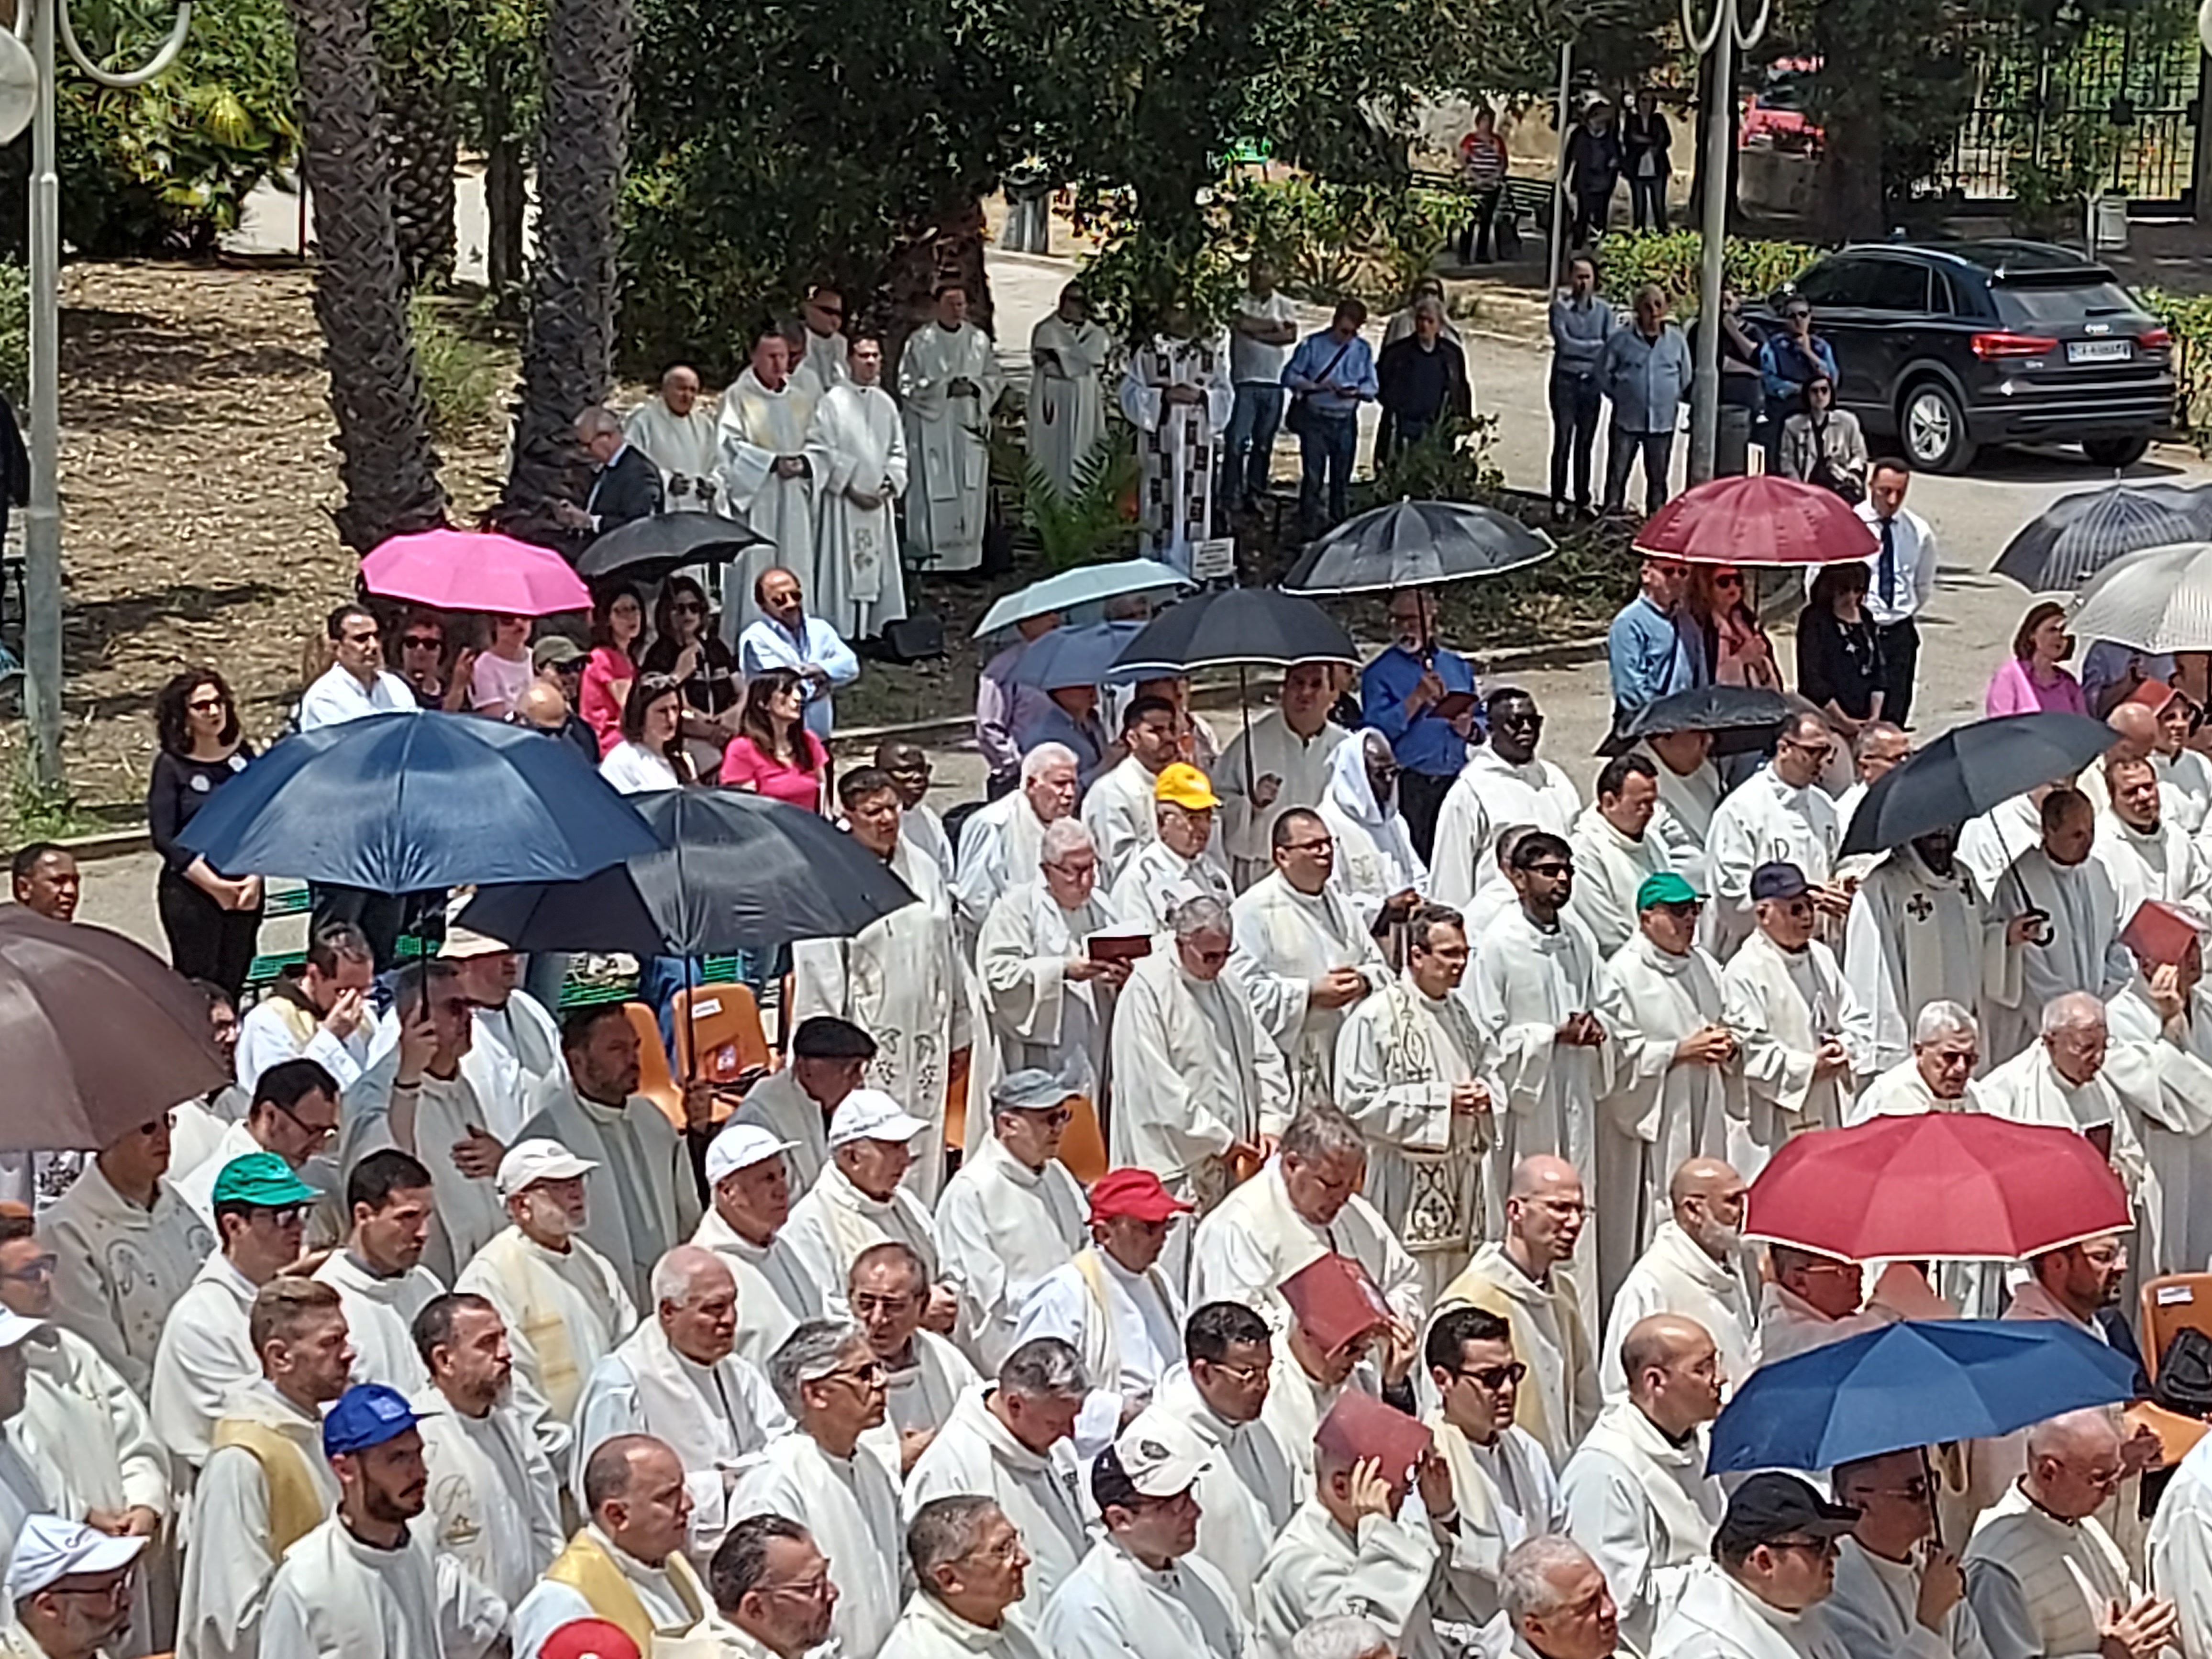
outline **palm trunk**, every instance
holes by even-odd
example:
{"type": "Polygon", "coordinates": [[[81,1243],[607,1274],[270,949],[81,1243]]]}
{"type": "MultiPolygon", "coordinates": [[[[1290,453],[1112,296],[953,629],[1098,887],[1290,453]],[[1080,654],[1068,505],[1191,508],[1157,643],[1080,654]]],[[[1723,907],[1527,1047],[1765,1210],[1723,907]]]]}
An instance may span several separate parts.
{"type": "Polygon", "coordinates": [[[504,320],[519,320],[524,270],[524,226],[527,201],[522,142],[514,129],[515,113],[512,88],[514,68],[505,50],[495,50],[487,55],[484,73],[483,127],[486,137],[485,190],[487,225],[487,280],[498,313],[504,320]]]}
{"type": "Polygon", "coordinates": [[[411,288],[444,288],[452,281],[456,257],[454,172],[458,149],[458,128],[449,87],[441,82],[402,89],[394,88],[386,111],[392,159],[395,233],[402,268],[411,288]]]}
{"type": "Polygon", "coordinates": [[[538,157],[539,215],[515,424],[513,465],[502,504],[502,516],[520,526],[544,524],[551,502],[572,498],[580,458],[572,434],[575,416],[606,397],[611,386],[618,296],[619,195],[624,173],[631,66],[636,32],[635,0],[551,0],[546,23],[544,108],[538,157]]]}
{"type": "Polygon", "coordinates": [[[378,118],[379,75],[365,0],[290,0],[305,133],[302,168],[314,204],[319,248],[314,307],[323,337],[345,497],[334,517],[344,544],[364,553],[392,534],[428,528],[442,521],[447,506],[406,317],[404,283],[393,228],[390,161],[378,118]]]}

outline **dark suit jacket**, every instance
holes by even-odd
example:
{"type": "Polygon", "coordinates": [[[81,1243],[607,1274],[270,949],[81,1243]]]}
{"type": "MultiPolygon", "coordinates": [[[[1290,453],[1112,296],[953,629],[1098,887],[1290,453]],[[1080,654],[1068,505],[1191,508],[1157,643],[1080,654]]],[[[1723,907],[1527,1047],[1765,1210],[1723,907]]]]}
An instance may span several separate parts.
{"type": "Polygon", "coordinates": [[[1377,363],[1378,399],[1382,417],[1376,441],[1377,457],[1386,459],[1396,447],[1401,430],[1420,434],[1446,416],[1471,419],[1474,408],[1462,348],[1447,337],[1440,337],[1434,346],[1433,362],[1424,351],[1417,337],[1408,334],[1383,349],[1377,363]],[[1431,370],[1441,368],[1442,402],[1439,405],[1423,407],[1438,381],[1431,370]]]}
{"type": "Polygon", "coordinates": [[[624,447],[609,465],[596,472],[586,509],[597,516],[597,529],[602,532],[634,520],[658,514],[664,507],[664,489],[659,467],[635,447],[624,447]]]}

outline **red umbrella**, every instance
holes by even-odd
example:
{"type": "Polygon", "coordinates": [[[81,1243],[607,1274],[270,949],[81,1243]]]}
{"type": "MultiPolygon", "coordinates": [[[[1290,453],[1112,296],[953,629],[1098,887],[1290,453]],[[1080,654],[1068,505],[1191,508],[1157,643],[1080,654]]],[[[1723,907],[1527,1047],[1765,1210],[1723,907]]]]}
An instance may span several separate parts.
{"type": "Polygon", "coordinates": [[[1965,1112],[1882,1117],[1851,1128],[1811,1131],[1791,1138],[1748,1188],[1745,1234],[1849,1260],[2020,1259],[2080,1240],[2123,1230],[2132,1224],[2128,1202],[2118,1177],[2088,1140],[2073,1131],[1965,1112]]]}
{"type": "Polygon", "coordinates": [[[584,582],[559,553],[498,533],[441,529],[388,538],[362,559],[362,580],[369,592],[440,609],[536,617],[591,608],[591,596],[584,582]]]}
{"type": "Polygon", "coordinates": [[[1875,535],[1841,498],[1822,487],[1770,474],[1716,478],[1674,497],[1644,523],[1634,541],[1638,551],[1701,563],[1742,566],[1802,566],[1830,563],[1868,556],[1878,550],[1875,535]]]}

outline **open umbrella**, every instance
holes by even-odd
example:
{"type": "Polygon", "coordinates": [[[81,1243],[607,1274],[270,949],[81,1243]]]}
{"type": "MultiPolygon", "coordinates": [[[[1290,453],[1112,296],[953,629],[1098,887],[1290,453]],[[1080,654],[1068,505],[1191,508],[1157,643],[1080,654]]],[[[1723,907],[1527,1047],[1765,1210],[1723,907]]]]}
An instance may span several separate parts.
{"type": "Polygon", "coordinates": [[[1908,757],[1870,787],[1856,811],[1841,854],[1882,852],[1944,827],[1956,827],[2034,787],[2076,774],[2111,747],[2117,737],[2105,723],[2069,713],[2039,712],[2002,716],[1955,727],[1908,757]]]}
{"type": "Polygon", "coordinates": [[[1496,508],[1454,501],[1405,500],[1358,514],[1333,529],[1314,543],[1280,582],[1284,592],[1297,594],[1352,593],[1428,585],[1500,574],[1548,558],[1556,549],[1548,535],[1496,508]]]}
{"type": "Polygon", "coordinates": [[[525,951],[620,951],[639,956],[700,957],[773,948],[804,939],[852,936],[915,896],[878,859],[817,813],[747,792],[684,790],[636,797],[637,811],[665,845],[579,881],[480,887],[456,922],[525,951]]]}
{"type": "Polygon", "coordinates": [[[1707,732],[1715,734],[1711,753],[1723,755],[1763,748],[1794,710],[1792,702],[1782,694],[1764,689],[1715,683],[1670,694],[1638,709],[1597,749],[1600,755],[1613,756],[1626,752],[1638,740],[1654,734],[1683,732],[1707,732]]]}
{"type": "Polygon", "coordinates": [[[2090,641],[2112,641],[2150,653],[2212,650],[2212,539],[2130,552],[2109,564],[2082,589],[2067,625],[2077,638],[2090,641]]]}
{"type": "Polygon", "coordinates": [[[659,514],[630,521],[599,535],[585,547],[574,568],[587,580],[617,576],[641,581],[660,581],[678,569],[693,565],[710,565],[734,562],[749,548],[767,541],[741,520],[710,514],[686,512],[659,514]]]}
{"type": "Polygon", "coordinates": [[[1157,617],[1125,646],[1108,678],[1115,682],[1186,675],[1210,666],[1261,666],[1285,668],[1303,661],[1326,660],[1357,665],[1361,658],[1345,629],[1312,600],[1268,588],[1228,588],[1184,599],[1157,617]]]}
{"type": "Polygon", "coordinates": [[[979,638],[1006,629],[1030,618],[1056,613],[1066,618],[1114,599],[1138,594],[1171,593],[1196,585],[1180,572],[1158,561],[1139,558],[1077,567],[1043,579],[996,600],[977,624],[974,634],[979,638]]]}
{"type": "Polygon", "coordinates": [[[1821,1470],[1856,1459],[1926,1445],[2002,1435],[2064,1412],[2127,1401],[2132,1394],[2134,1365],[2112,1349],[2061,1321],[1944,1321],[1896,1322],[1761,1366],[1739,1388],[1711,1427],[1706,1471],[1714,1475],[1767,1468],[1821,1470]]]}
{"type": "Polygon", "coordinates": [[[659,847],[644,820],[568,742],[534,731],[483,720],[395,713],[374,715],[285,738],[215,794],[179,838],[220,871],[285,876],[394,894],[472,884],[574,879],[659,847]]]}
{"type": "Polygon", "coordinates": [[[1843,499],[1817,485],[1765,473],[1718,478],[1692,487],[1667,502],[1643,525],[1633,541],[1637,551],[1702,563],[1741,566],[1808,566],[1866,557],[1878,550],[1875,534],[1843,499]]]}
{"type": "Polygon", "coordinates": [[[1049,691],[1067,687],[1102,684],[1125,646],[1140,632],[1145,624],[1132,621],[1055,629],[1036,638],[1016,660],[1010,676],[1012,681],[1049,691]]]}
{"type": "Polygon", "coordinates": [[[1915,1115],[1880,1116],[1850,1128],[1808,1131],[1790,1139],[1748,1188],[1744,1234],[1848,1260],[2019,1260],[2076,1241],[2126,1229],[2131,1223],[2127,1197],[2103,1156],[2078,1132],[1966,1112],[1937,1112],[1915,1115]]]}
{"type": "Polygon", "coordinates": [[[2198,488],[2162,484],[2116,485],[2063,497],[2015,532],[1991,568],[2034,592],[2070,591],[2123,556],[2149,548],[2199,541],[2212,536],[2212,495],[2198,488]]]}
{"type": "Polygon", "coordinates": [[[591,597],[581,579],[559,553],[498,533],[441,529],[388,538],[362,559],[360,576],[370,593],[440,609],[536,617],[591,608],[591,597]]]}

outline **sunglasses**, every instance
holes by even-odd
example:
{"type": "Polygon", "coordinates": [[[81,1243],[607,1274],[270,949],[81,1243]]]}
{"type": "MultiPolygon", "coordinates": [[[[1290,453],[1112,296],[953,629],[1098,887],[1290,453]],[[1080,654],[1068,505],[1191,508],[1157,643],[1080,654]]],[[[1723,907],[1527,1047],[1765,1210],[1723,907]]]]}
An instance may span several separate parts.
{"type": "Polygon", "coordinates": [[[702,603],[694,600],[684,599],[673,602],[670,607],[672,614],[686,615],[696,615],[704,613],[705,606],[702,603]]]}
{"type": "Polygon", "coordinates": [[[1741,589],[1743,585],[1741,577],[1737,575],[1714,577],[1712,585],[1717,588],[1741,589]]]}
{"type": "Polygon", "coordinates": [[[1518,1384],[1527,1375],[1528,1368],[1524,1363],[1516,1360],[1504,1364],[1469,1370],[1461,1369],[1453,1373],[1458,1377],[1474,1382],[1487,1390],[1495,1391],[1509,1384],[1518,1384]]]}
{"type": "Polygon", "coordinates": [[[442,639],[437,636],[410,635],[402,637],[404,648],[416,650],[434,650],[442,648],[442,639]]]}

